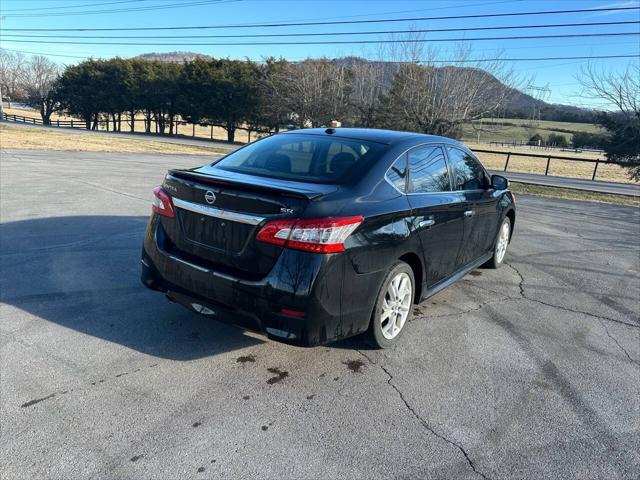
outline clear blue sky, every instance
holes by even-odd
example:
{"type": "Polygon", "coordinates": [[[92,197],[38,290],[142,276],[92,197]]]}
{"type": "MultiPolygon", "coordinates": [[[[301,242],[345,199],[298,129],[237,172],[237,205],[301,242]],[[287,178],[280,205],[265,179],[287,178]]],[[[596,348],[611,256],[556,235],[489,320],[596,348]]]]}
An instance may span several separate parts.
{"type": "MultiPolygon", "coordinates": [[[[251,41],[246,39],[172,39],[168,37],[183,35],[202,35],[333,32],[443,28],[461,28],[514,25],[622,21],[640,21],[640,11],[564,14],[560,15],[382,23],[269,28],[166,31],[94,32],[20,32],[4,30],[14,28],[79,28],[187,26],[325,20],[355,20],[516,12],[625,6],[639,6],[640,0],[554,0],[449,0],[198,0],[0,0],[0,25],[3,35],[0,44],[3,48],[47,55],[61,63],[74,63],[85,57],[133,56],[148,52],[191,51],[220,57],[261,59],[271,55],[297,61],[306,57],[354,55],[380,59],[377,45],[265,45],[239,46],[179,45],[191,42],[201,43],[251,41]],[[78,40],[97,42],[124,41],[150,43],[144,46],[55,44],[51,42],[71,40],[60,35],[85,37],[78,40]],[[150,38],[124,40],[118,36],[146,36],[150,38]],[[44,43],[20,43],[17,39],[38,41],[44,43]],[[102,39],[85,39],[89,35],[109,37],[102,39]],[[35,35],[53,35],[35,39],[35,35]],[[26,36],[8,37],[17,34],[26,36]]],[[[505,57],[576,56],[636,54],[640,51],[640,36],[467,42],[473,47],[473,58],[490,58],[499,54],[505,57]]],[[[534,85],[550,87],[551,93],[548,101],[575,104],[584,103],[577,95],[579,88],[574,77],[585,61],[565,60],[544,62],[513,62],[514,69],[523,76],[532,76],[534,85]]],[[[553,28],[497,31],[429,33],[426,38],[463,38],[490,36],[521,36],[545,34],[639,32],[638,24],[625,25],[553,28]]],[[[257,38],[258,42],[345,39],[389,40],[389,34],[346,37],[314,37],[273,39],[257,38]]],[[[592,62],[608,69],[622,69],[631,61],[638,63],[638,58],[597,60],[592,62]]],[[[441,59],[452,58],[453,43],[434,43],[430,45],[441,59]]]]}

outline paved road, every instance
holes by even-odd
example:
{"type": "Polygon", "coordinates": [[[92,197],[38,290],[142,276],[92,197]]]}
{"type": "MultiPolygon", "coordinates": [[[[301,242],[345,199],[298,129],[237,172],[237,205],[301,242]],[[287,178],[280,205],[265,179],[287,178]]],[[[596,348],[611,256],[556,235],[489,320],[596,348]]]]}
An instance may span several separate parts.
{"type": "Polygon", "coordinates": [[[0,474],[2,478],[400,478],[502,479],[513,478],[637,478],[640,474],[640,272],[639,255],[640,211],[632,208],[519,196],[516,234],[502,270],[479,270],[417,307],[401,346],[385,351],[371,350],[359,339],[308,349],[286,346],[198,316],[141,287],[138,280],[140,243],[150,208],[151,190],[168,166],[194,166],[206,157],[3,151],[1,161],[0,288],[1,403],[0,474]]]}
{"type": "MultiPolygon", "coordinates": [[[[513,181],[538,185],[552,186],[599,192],[632,196],[640,196],[640,184],[627,184],[586,180],[565,177],[547,176],[535,174],[512,172],[505,172],[497,170],[490,172],[506,176],[513,181]]],[[[103,135],[163,142],[168,143],[208,147],[232,151],[242,145],[233,145],[226,142],[180,137],[171,137],[156,135],[106,132],[102,131],[90,131],[83,129],[64,128],[63,131],[75,134],[103,135]]],[[[26,128],[36,128],[61,131],[61,127],[47,127],[16,122],[3,122],[26,128]]]]}
{"type": "Polygon", "coordinates": [[[506,176],[511,181],[538,185],[560,187],[596,192],[623,195],[640,197],[640,184],[628,184],[580,179],[524,173],[514,172],[493,171],[490,173],[495,173],[506,176]]]}

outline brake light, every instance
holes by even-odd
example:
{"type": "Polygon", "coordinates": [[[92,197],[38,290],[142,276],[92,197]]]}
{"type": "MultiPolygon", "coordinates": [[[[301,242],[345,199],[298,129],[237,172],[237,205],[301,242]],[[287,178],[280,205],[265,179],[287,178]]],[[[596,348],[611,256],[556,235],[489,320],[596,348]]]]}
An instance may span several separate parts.
{"type": "Polygon", "coordinates": [[[161,186],[158,186],[153,189],[153,196],[152,211],[160,215],[172,218],[176,215],[175,214],[171,198],[162,188],[161,186]]]}
{"type": "Polygon", "coordinates": [[[278,245],[293,249],[317,253],[336,253],[344,251],[344,243],[349,235],[363,222],[363,216],[353,216],[351,217],[334,217],[319,219],[279,220],[270,221],[258,232],[257,239],[264,242],[278,245]]]}

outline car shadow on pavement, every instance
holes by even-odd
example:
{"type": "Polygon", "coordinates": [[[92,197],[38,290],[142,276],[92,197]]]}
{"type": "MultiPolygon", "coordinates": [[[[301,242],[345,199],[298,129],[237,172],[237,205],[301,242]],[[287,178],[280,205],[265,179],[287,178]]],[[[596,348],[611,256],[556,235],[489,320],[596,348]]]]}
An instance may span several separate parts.
{"type": "MultiPolygon", "coordinates": [[[[70,216],[72,217],[42,218],[0,224],[0,301],[55,324],[151,355],[174,360],[191,360],[251,346],[263,342],[238,328],[203,317],[167,301],[161,293],[147,290],[140,282],[140,253],[147,217],[137,216],[70,216]]],[[[19,330],[22,319],[6,310],[1,320],[3,330],[19,330]]]]}

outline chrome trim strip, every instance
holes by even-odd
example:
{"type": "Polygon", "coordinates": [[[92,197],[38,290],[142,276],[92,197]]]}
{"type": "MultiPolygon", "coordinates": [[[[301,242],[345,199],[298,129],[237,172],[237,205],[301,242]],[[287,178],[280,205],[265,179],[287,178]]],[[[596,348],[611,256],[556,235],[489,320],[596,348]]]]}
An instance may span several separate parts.
{"type": "Polygon", "coordinates": [[[174,260],[175,261],[186,265],[196,269],[203,272],[208,272],[210,271],[205,268],[201,267],[192,263],[179,258],[173,255],[168,255],[170,259],[174,260]]]}
{"type": "Polygon", "coordinates": [[[188,202],[177,198],[172,198],[174,206],[197,213],[217,218],[224,219],[231,221],[253,225],[258,225],[266,218],[253,215],[234,212],[219,209],[214,207],[210,207],[205,205],[188,202]]]}

